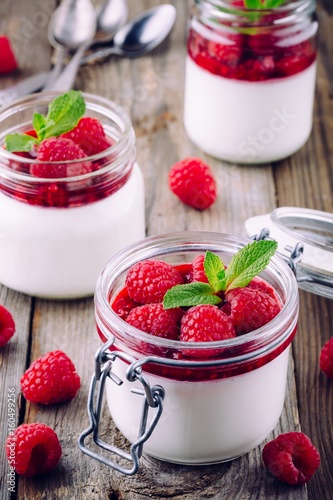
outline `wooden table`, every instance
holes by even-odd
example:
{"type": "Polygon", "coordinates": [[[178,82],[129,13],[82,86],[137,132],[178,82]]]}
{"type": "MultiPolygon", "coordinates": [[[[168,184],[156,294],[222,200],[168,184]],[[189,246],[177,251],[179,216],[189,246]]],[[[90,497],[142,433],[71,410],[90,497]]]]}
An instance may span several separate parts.
{"type": "MultiPolygon", "coordinates": [[[[94,326],[93,299],[54,302],[30,297],[0,286],[0,302],[11,311],[16,321],[17,331],[12,340],[0,353],[2,399],[1,410],[1,456],[2,498],[8,498],[6,480],[9,469],[2,449],[7,433],[7,401],[9,389],[14,389],[17,403],[15,416],[17,425],[23,422],[43,422],[55,429],[61,441],[63,453],[59,466],[49,475],[32,479],[17,478],[13,499],[120,499],[124,500],[161,499],[313,499],[324,500],[333,499],[333,385],[319,369],[318,360],[321,347],[332,335],[332,301],[301,290],[299,329],[293,344],[285,406],[280,422],[269,439],[283,432],[301,430],[311,437],[321,454],[321,467],[306,486],[292,487],[277,481],[267,474],[261,462],[262,445],[241,458],[224,464],[194,468],[167,464],[143,458],[139,473],[128,479],[82,454],[77,445],[78,434],[88,425],[86,405],[90,377],[94,368],[94,353],[100,345],[94,326]],[[64,350],[73,360],[82,379],[82,386],[76,398],[70,403],[46,408],[26,402],[20,393],[19,378],[30,363],[45,352],[59,348],[64,350]]],[[[246,236],[244,222],[248,216],[267,213],[278,206],[300,206],[333,212],[333,36],[332,5],[326,0],[319,1],[320,39],[313,133],[308,142],[298,153],[283,161],[259,167],[228,164],[209,157],[197,150],[187,138],[182,122],[183,90],[186,22],[190,1],[173,1],[177,9],[177,20],[171,35],[163,45],[148,56],[132,61],[116,57],[100,65],[82,67],[76,82],[76,88],[107,97],[123,105],[131,115],[137,137],[138,160],[143,171],[146,190],[147,235],[186,230],[209,230],[246,236]],[[199,212],[184,206],[169,192],[167,185],[167,174],[170,167],[177,159],[198,154],[212,166],[219,186],[219,198],[209,211],[199,212]]],[[[57,3],[53,0],[2,0],[0,7],[0,32],[9,34],[18,57],[20,72],[0,79],[0,87],[4,88],[23,77],[49,68],[52,50],[47,41],[47,23],[57,3]]],[[[157,0],[128,0],[131,17],[161,2],[157,0]]],[[[103,433],[108,434],[120,445],[126,444],[105,412],[103,433]]]]}

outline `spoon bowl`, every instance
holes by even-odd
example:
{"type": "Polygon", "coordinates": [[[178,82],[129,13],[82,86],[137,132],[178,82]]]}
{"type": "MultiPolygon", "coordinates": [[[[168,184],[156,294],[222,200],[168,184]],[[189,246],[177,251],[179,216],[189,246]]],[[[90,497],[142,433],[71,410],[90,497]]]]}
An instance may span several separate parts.
{"type": "MultiPolygon", "coordinates": [[[[82,15],[83,4],[80,3],[80,12],[71,14],[72,11],[67,11],[68,15],[72,15],[73,21],[77,21],[72,30],[71,34],[68,33],[68,26],[65,15],[59,16],[55,16],[54,23],[51,24],[49,31],[49,39],[54,41],[57,44],[61,43],[62,46],[68,49],[73,48],[77,40],[81,38],[81,43],[75,47],[77,50],[65,69],[60,73],[58,64],[62,65],[63,59],[57,64],[52,77],[43,88],[43,90],[60,90],[65,91],[71,88],[74,82],[84,52],[96,41],[103,43],[110,41],[119,27],[126,21],[127,15],[127,6],[125,0],[106,0],[96,12],[89,0],[79,0],[87,2],[90,7],[82,15]],[[85,38],[83,37],[80,29],[83,24],[82,18],[86,24],[85,38]],[[86,18],[91,17],[90,23],[86,18]],[[54,74],[58,69],[58,75],[54,74]]],[[[63,0],[69,2],[73,5],[73,11],[78,4],[78,0],[63,0]]]]}
{"type": "Polygon", "coordinates": [[[170,4],[162,4],[147,11],[133,20],[124,25],[116,34],[113,39],[111,47],[104,48],[82,58],[80,63],[83,64],[94,61],[100,58],[112,55],[117,55],[129,58],[134,58],[142,56],[157,47],[167,36],[170,32],[174,24],[176,17],[176,10],[174,6],[170,4]]]}

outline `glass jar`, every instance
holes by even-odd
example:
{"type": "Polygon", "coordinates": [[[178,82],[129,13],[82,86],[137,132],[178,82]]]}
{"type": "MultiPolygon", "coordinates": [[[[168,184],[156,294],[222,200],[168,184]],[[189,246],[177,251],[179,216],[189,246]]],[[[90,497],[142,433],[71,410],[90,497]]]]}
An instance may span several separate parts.
{"type": "Polygon", "coordinates": [[[292,154],[302,147],[309,137],[312,127],[315,83],[318,24],[315,15],[315,0],[304,0],[288,1],[276,9],[268,10],[253,10],[244,8],[244,0],[196,0],[189,22],[186,65],[184,123],[188,135],[195,145],[210,155],[227,161],[241,163],[263,163],[279,160],[292,154]]]}
{"type": "MultiPolygon", "coordinates": [[[[30,175],[30,166],[41,163],[27,155],[10,153],[4,149],[4,140],[8,133],[22,133],[32,129],[31,121],[34,111],[46,113],[48,104],[59,94],[52,92],[32,95],[14,102],[0,109],[0,282],[10,288],[30,295],[51,298],[74,298],[93,294],[99,272],[112,255],[127,245],[145,237],[144,194],[142,174],[136,162],[135,135],[129,118],[121,108],[104,98],[83,93],[86,103],[86,115],[99,119],[112,146],[100,153],[85,159],[92,163],[89,172],[64,178],[43,178],[30,175]]],[[[67,170],[74,172],[79,161],[64,162],[70,165],[67,170]]],[[[55,161],[49,165],[58,166],[55,161]]]]}
{"type": "Polygon", "coordinates": [[[250,333],[226,340],[209,343],[209,356],[207,356],[207,343],[184,342],[156,337],[138,330],[121,319],[113,310],[110,304],[124,286],[125,277],[130,267],[140,260],[157,259],[173,264],[191,263],[196,256],[209,250],[218,254],[227,266],[235,253],[250,240],[225,234],[202,232],[185,232],[148,238],[121,251],[109,261],[98,279],[95,296],[95,312],[98,334],[105,344],[96,358],[97,366],[89,403],[92,426],[80,436],[81,451],[126,474],[136,473],[142,445],[145,453],[159,459],[181,464],[206,464],[230,460],[246,453],[261,443],[277,424],[284,405],[289,348],[296,331],[298,318],[298,292],[296,279],[290,268],[282,258],[276,255],[261,276],[274,287],[283,304],[281,312],[268,324],[250,333]],[[109,446],[108,450],[134,461],[133,469],[125,469],[87,449],[83,441],[92,432],[96,443],[101,444],[97,437],[101,404],[97,402],[97,411],[92,409],[96,384],[104,380],[108,406],[115,424],[132,444],[130,457],[109,446]]]}

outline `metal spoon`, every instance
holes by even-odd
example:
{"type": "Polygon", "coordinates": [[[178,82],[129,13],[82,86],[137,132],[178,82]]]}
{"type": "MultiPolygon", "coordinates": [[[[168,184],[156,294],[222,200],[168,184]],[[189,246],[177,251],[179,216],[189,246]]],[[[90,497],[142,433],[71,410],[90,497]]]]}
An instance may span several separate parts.
{"type": "Polygon", "coordinates": [[[134,58],[142,56],[157,47],[167,36],[173,27],[176,17],[176,10],[174,6],[170,4],[162,4],[145,12],[122,27],[115,35],[112,42],[112,46],[98,50],[82,58],[80,62],[81,65],[102,58],[112,55],[117,55],[130,58],[134,58]]]}
{"type": "Polygon", "coordinates": [[[81,45],[90,41],[94,36],[96,29],[96,17],[95,10],[90,0],[63,0],[52,16],[48,28],[48,38],[51,44],[56,50],[56,62],[43,89],[48,89],[52,88],[53,83],[60,73],[62,69],[64,59],[67,52],[72,49],[76,49],[81,45]]]}
{"type": "MultiPolygon", "coordinates": [[[[64,25],[65,19],[56,19],[54,24],[50,26],[49,35],[49,39],[54,41],[56,46],[60,42],[59,35],[56,28],[62,35],[61,45],[71,49],[75,44],[77,49],[75,54],[62,72],[54,76],[52,81],[49,81],[47,85],[43,87],[43,90],[69,90],[73,85],[81,59],[85,51],[95,42],[102,43],[110,42],[116,32],[126,21],[128,12],[127,5],[125,0],[105,0],[103,4],[92,14],[92,19],[96,21],[91,23],[86,29],[86,38],[82,37],[79,44],[76,44],[80,37],[79,23],[76,24],[78,33],[74,34],[75,28],[72,34],[67,32],[64,25]]],[[[91,8],[89,13],[87,9],[86,14],[91,16],[91,8]]]]}
{"type": "MultiPolygon", "coordinates": [[[[80,65],[93,61],[101,59],[113,54],[117,54],[126,57],[132,58],[141,56],[157,47],[166,37],[172,29],[176,16],[176,9],[171,5],[165,4],[146,12],[141,16],[121,28],[114,38],[112,47],[101,49],[85,57],[80,60],[80,65]],[[142,21],[146,19],[148,26],[142,21]],[[152,33],[156,34],[153,37],[152,33]]],[[[0,104],[7,103],[16,98],[38,90],[42,87],[46,80],[48,72],[42,72],[24,80],[10,88],[0,92],[0,104]]]]}

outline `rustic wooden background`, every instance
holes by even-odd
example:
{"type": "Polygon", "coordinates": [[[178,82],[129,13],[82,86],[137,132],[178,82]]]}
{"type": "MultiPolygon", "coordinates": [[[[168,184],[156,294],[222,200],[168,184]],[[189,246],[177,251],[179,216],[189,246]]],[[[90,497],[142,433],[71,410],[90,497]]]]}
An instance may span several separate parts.
{"type": "MultiPolygon", "coordinates": [[[[1,459],[0,464],[2,498],[8,498],[7,481],[8,466],[2,448],[7,434],[7,388],[15,388],[17,402],[16,423],[41,421],[54,428],[61,440],[63,455],[59,466],[49,475],[32,479],[17,478],[14,499],[79,499],[142,500],[147,498],[164,500],[225,499],[310,499],[333,500],[333,384],[319,371],[318,360],[321,347],[332,334],[332,301],[301,291],[299,331],[293,343],[285,408],[279,424],[269,439],[284,431],[301,430],[309,435],[321,453],[322,464],[307,486],[292,487],[278,482],[267,474],[261,463],[261,446],[242,458],[229,463],[196,468],[171,465],[144,458],[139,473],[131,478],[124,477],[82,454],[77,447],[77,436],[88,424],[86,404],[89,381],[94,368],[94,354],[100,344],[94,329],[93,298],[68,302],[57,302],[35,299],[0,286],[0,301],[13,313],[17,326],[16,335],[0,353],[0,366],[2,395],[1,414],[1,459]],[[72,402],[48,408],[27,403],[20,395],[19,379],[29,363],[45,352],[59,348],[65,350],[73,360],[82,379],[82,389],[72,402]]],[[[301,151],[286,160],[260,167],[227,164],[204,155],[189,142],[182,125],[183,90],[186,21],[191,1],[173,0],[177,10],[176,24],[168,40],[150,55],[131,61],[115,57],[101,64],[82,68],[76,82],[76,88],[107,97],[123,105],[131,115],[137,137],[138,160],[145,178],[147,230],[148,235],[181,230],[208,230],[245,235],[244,222],[249,216],[267,213],[278,206],[300,206],[333,212],[333,35],[333,3],[329,0],[320,0],[318,6],[320,29],[319,57],[313,133],[301,151]],[[202,213],[184,207],[167,189],[167,173],[174,161],[189,155],[199,155],[212,166],[218,182],[219,196],[215,206],[202,213]]],[[[23,77],[49,68],[52,51],[46,36],[48,20],[57,4],[56,0],[0,0],[0,32],[10,35],[19,60],[20,71],[10,76],[0,78],[0,87],[4,88],[23,77]]],[[[162,1],[156,0],[129,0],[130,18],[162,1]]],[[[105,411],[103,433],[111,436],[116,443],[125,444],[105,411]]]]}

